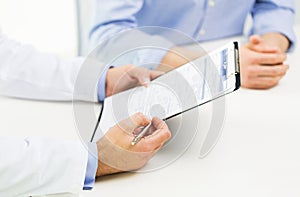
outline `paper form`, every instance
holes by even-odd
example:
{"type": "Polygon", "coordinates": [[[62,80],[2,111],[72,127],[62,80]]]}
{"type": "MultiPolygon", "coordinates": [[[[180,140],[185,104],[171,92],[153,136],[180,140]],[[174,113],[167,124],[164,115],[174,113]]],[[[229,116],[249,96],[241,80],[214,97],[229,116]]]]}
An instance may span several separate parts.
{"type": "Polygon", "coordinates": [[[233,44],[231,43],[224,47],[194,61],[177,68],[152,81],[147,87],[137,87],[112,96],[105,99],[102,115],[98,130],[95,135],[94,140],[98,140],[111,127],[118,123],[120,121],[138,112],[141,112],[150,118],[155,116],[163,119],[208,101],[220,95],[230,91],[233,91],[235,87],[235,78],[231,77],[235,72],[234,55],[232,58],[233,50],[233,44]]]}

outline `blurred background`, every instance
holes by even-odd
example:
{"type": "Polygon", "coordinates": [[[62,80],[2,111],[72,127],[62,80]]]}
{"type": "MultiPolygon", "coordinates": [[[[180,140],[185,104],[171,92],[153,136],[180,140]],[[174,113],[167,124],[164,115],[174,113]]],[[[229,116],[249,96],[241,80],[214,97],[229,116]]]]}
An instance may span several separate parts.
{"type": "MultiPolygon", "coordinates": [[[[28,0],[24,1],[16,0],[0,0],[0,28],[3,33],[7,34],[12,38],[21,41],[25,43],[29,43],[36,47],[42,51],[58,54],[64,57],[72,57],[76,55],[83,55],[87,53],[88,49],[88,33],[90,29],[91,21],[93,13],[93,0],[28,0]]],[[[300,1],[296,0],[296,24],[300,26],[300,1]]]]}

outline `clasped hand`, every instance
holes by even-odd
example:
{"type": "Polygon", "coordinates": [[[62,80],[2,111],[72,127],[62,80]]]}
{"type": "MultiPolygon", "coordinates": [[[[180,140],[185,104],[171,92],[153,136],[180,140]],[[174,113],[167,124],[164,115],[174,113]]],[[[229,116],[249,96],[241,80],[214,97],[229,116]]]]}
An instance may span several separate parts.
{"type": "Polygon", "coordinates": [[[289,67],[288,65],[283,62],[287,59],[285,52],[281,48],[277,46],[273,46],[269,43],[262,37],[257,35],[253,35],[255,36],[250,37],[250,42],[245,45],[241,47],[240,53],[241,72],[241,76],[242,86],[247,88],[260,89],[267,89],[273,87],[278,84],[281,79],[286,73],[289,67]]]}

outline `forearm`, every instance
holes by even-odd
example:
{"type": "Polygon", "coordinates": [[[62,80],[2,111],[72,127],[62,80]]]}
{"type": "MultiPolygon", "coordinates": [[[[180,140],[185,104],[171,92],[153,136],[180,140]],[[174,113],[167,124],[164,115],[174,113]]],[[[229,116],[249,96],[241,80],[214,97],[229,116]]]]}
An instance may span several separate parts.
{"type": "Polygon", "coordinates": [[[157,69],[158,70],[162,71],[167,72],[171,70],[187,63],[205,54],[204,51],[194,51],[187,49],[183,47],[172,47],[166,54],[163,58],[161,62],[161,63],[157,69]]]}
{"type": "Polygon", "coordinates": [[[290,42],[287,37],[282,34],[278,33],[267,33],[263,35],[262,36],[262,37],[266,43],[270,46],[277,47],[283,52],[286,52],[288,49],[290,45],[290,42]]]}

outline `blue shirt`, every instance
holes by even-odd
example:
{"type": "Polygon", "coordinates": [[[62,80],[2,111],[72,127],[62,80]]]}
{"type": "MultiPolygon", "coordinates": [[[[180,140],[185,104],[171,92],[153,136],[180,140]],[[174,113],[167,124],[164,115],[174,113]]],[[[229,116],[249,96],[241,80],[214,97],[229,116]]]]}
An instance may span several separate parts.
{"type": "Polygon", "coordinates": [[[290,40],[291,44],[290,49],[294,48],[295,36],[293,31],[294,15],[294,0],[178,0],[174,1],[168,0],[95,0],[94,24],[90,34],[91,45],[96,46],[100,40],[123,30],[137,27],[148,26],[158,26],[171,28],[179,30],[199,41],[205,41],[239,35],[243,35],[244,26],[247,15],[250,13],[253,20],[253,25],[249,34],[263,34],[271,32],[277,32],[283,34],[290,40]]]}

